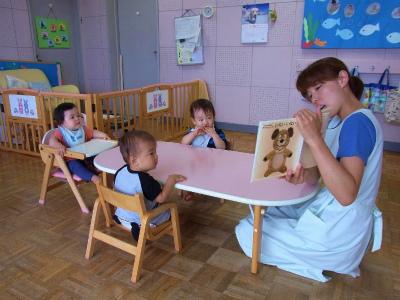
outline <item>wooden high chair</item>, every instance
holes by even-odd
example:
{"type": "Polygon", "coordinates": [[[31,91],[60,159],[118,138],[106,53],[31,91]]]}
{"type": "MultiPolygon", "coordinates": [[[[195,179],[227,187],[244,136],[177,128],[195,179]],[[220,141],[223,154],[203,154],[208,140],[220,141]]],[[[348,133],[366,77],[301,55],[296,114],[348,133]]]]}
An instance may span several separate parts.
{"type": "MultiPolygon", "coordinates": [[[[89,210],[86,205],[78,190],[77,185],[83,182],[79,176],[71,174],[63,157],[59,155],[56,149],[48,145],[49,140],[55,129],[52,129],[46,132],[39,147],[41,157],[45,165],[45,172],[44,172],[39,201],[39,204],[44,204],[46,199],[47,192],[57,187],[67,181],[83,213],[88,214],[89,210]],[[50,185],[49,184],[50,175],[61,180],[50,185]]],[[[85,159],[85,154],[66,150],[64,157],[67,158],[79,159],[81,160],[85,159]]]]}
{"type": "Polygon", "coordinates": [[[108,244],[131,254],[135,256],[131,280],[134,283],[138,281],[144,256],[146,240],[156,240],[166,234],[173,235],[175,249],[178,253],[182,248],[178,213],[176,203],[165,203],[152,210],[147,211],[142,194],[137,194],[132,196],[116,192],[106,187],[101,184],[97,184],[97,188],[99,196],[96,200],[93,210],[85,258],[90,259],[93,255],[94,248],[96,240],[100,240],[108,244]],[[130,230],[114,222],[110,213],[109,204],[115,207],[119,207],[127,210],[136,212],[140,215],[141,223],[139,238],[136,246],[112,236],[105,232],[99,230],[100,205],[104,214],[107,227],[114,225],[128,232],[130,237],[130,230]],[[155,227],[150,226],[151,219],[160,214],[170,209],[171,216],[170,220],[155,227]]]}

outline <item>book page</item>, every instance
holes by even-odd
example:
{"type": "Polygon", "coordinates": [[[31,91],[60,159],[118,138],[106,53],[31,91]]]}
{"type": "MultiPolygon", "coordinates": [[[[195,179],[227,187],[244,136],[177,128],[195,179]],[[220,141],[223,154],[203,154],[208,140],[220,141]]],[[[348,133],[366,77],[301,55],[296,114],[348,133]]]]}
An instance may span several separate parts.
{"type": "Polygon", "coordinates": [[[285,119],[269,121],[264,121],[259,123],[256,146],[251,181],[261,180],[267,178],[280,177],[286,174],[289,169],[294,170],[299,162],[303,143],[303,139],[297,127],[296,118],[291,118],[289,119],[285,119]]]}
{"type": "Polygon", "coordinates": [[[114,140],[94,139],[93,139],[89,141],[75,146],[67,149],[69,150],[82,153],[86,155],[86,157],[89,157],[94,156],[102,152],[115,147],[117,146],[118,142],[114,140]]]}

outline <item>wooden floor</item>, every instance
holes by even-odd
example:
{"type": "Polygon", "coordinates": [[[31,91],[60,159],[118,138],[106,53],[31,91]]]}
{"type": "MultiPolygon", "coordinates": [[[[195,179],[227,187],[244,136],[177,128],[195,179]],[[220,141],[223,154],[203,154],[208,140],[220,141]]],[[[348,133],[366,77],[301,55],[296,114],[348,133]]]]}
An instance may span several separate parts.
{"type": "MultiPolygon", "coordinates": [[[[179,205],[184,251],[179,255],[174,253],[172,241],[169,237],[147,245],[142,277],[136,285],[130,282],[133,257],[107,245],[98,243],[94,256],[90,261],[84,258],[90,220],[90,216],[82,215],[72,193],[66,185],[50,192],[45,206],[38,206],[39,188],[43,171],[43,165],[40,159],[8,152],[0,152],[0,299],[243,299],[391,299],[400,298],[400,154],[386,152],[384,158],[384,169],[378,203],[383,212],[384,220],[383,248],[378,252],[366,254],[361,266],[361,277],[354,279],[347,276],[332,274],[333,278],[329,283],[320,283],[297,276],[273,267],[261,265],[259,275],[250,274],[250,259],[242,253],[235,238],[234,229],[239,220],[249,213],[247,206],[227,201],[222,205],[218,199],[204,197],[191,203],[183,203],[178,196],[173,196],[179,205]]],[[[254,151],[255,136],[248,134],[229,133],[230,137],[234,136],[234,150],[254,151]]],[[[80,188],[86,202],[92,207],[96,195],[93,184],[84,184],[80,188]]]]}

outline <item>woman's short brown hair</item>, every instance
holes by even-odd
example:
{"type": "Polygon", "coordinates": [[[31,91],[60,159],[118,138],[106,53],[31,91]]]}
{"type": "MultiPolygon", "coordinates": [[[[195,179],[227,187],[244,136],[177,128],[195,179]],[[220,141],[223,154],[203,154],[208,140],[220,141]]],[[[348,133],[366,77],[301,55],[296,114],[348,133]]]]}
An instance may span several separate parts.
{"type": "Polygon", "coordinates": [[[349,86],[354,95],[359,99],[361,98],[363,91],[364,85],[362,81],[359,77],[351,76],[345,64],[340,60],[334,57],[327,57],[316,61],[312,63],[300,73],[297,79],[296,83],[296,87],[303,97],[308,100],[307,89],[318,84],[331,80],[337,79],[340,71],[344,71],[348,73],[349,79],[349,86]]]}
{"type": "Polygon", "coordinates": [[[156,144],[156,141],[154,137],[149,133],[145,131],[135,130],[126,132],[120,139],[119,138],[118,145],[119,145],[121,154],[125,162],[128,163],[129,159],[130,156],[134,156],[137,154],[138,150],[138,143],[141,142],[151,142],[155,144],[156,144]]]}

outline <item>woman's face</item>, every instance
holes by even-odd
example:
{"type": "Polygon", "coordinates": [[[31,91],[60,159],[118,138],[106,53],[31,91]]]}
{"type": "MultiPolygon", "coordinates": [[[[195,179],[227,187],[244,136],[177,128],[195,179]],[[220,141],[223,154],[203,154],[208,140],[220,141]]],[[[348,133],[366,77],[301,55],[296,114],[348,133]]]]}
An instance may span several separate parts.
{"type": "Polygon", "coordinates": [[[338,114],[343,104],[345,98],[344,89],[348,81],[348,76],[343,76],[343,74],[339,72],[339,77],[336,79],[323,82],[317,84],[307,89],[307,98],[314,104],[321,109],[325,107],[330,111],[331,116],[338,114]]]}

